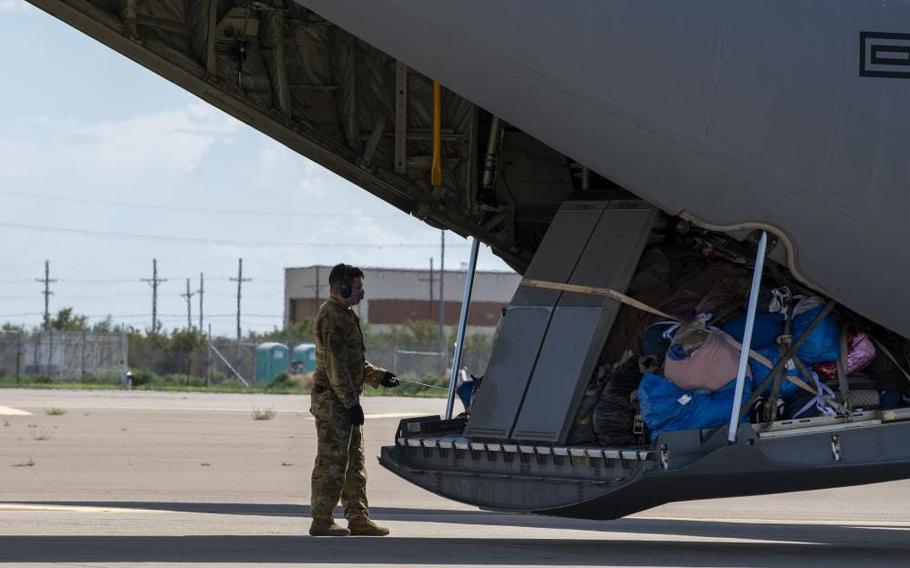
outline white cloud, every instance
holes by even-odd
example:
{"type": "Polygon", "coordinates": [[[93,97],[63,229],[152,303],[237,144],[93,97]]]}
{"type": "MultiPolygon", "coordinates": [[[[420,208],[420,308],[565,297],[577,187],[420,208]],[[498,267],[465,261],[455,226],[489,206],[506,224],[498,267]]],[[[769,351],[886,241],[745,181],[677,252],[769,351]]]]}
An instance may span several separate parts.
{"type": "Polygon", "coordinates": [[[284,182],[290,173],[295,181],[295,192],[291,206],[304,211],[317,200],[344,197],[345,187],[351,187],[348,182],[314,162],[300,155],[274,140],[264,139],[258,151],[256,169],[259,175],[257,182],[258,186],[264,189],[272,187],[278,181],[284,182]]]}
{"type": "Polygon", "coordinates": [[[50,187],[67,186],[78,180],[97,184],[97,180],[134,180],[140,178],[164,183],[170,178],[187,175],[199,167],[208,151],[216,144],[230,139],[240,126],[238,122],[204,103],[192,102],[180,109],[149,114],[136,115],[125,119],[94,122],[73,118],[60,119],[38,116],[22,120],[12,128],[13,132],[0,138],[0,166],[5,183],[50,187]]]}
{"type": "Polygon", "coordinates": [[[122,121],[109,121],[64,128],[58,131],[59,137],[80,158],[99,159],[115,169],[155,168],[185,173],[190,172],[198,167],[207,151],[222,137],[236,130],[239,123],[209,106],[202,103],[192,103],[181,109],[148,115],[138,115],[122,121]]]}

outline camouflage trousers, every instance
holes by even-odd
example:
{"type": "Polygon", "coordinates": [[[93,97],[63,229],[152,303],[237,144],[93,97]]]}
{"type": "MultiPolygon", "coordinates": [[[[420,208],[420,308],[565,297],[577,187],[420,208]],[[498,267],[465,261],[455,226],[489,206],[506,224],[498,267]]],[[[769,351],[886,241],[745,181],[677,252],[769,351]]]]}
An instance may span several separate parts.
{"type": "Polygon", "coordinates": [[[315,418],[318,442],[317,454],[312,475],[311,498],[311,515],[315,521],[332,522],[334,509],[340,498],[345,516],[349,521],[368,519],[368,503],[366,495],[366,474],[362,428],[351,424],[350,410],[346,409],[329,389],[317,393],[315,387],[311,394],[311,412],[315,418]]]}

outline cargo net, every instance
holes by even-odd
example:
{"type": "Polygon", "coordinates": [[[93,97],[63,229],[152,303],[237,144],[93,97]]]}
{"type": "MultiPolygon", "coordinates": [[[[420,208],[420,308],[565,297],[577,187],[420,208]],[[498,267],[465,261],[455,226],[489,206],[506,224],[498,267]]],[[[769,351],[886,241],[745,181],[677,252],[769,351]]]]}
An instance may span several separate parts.
{"type": "Polygon", "coordinates": [[[76,382],[90,380],[119,380],[126,367],[127,343],[125,335],[117,333],[104,333],[73,331],[49,331],[32,333],[22,332],[0,332],[0,378],[41,378],[56,382],[76,382]]]}

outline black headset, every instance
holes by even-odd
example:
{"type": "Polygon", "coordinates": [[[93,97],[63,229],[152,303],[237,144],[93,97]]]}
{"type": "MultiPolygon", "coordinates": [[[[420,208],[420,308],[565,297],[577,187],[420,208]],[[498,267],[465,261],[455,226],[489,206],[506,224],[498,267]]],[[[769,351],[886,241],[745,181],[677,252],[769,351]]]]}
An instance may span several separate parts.
{"type": "Polygon", "coordinates": [[[339,294],[345,299],[349,299],[353,293],[350,275],[354,268],[350,265],[344,264],[340,282],[339,285],[339,294]]]}

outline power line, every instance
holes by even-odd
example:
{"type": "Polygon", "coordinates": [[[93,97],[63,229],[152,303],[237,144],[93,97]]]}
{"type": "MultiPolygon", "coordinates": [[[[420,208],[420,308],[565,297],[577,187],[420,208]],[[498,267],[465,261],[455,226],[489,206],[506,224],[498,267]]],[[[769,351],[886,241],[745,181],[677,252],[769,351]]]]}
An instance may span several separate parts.
{"type": "MultiPolygon", "coordinates": [[[[126,314],[108,313],[90,313],[88,314],[78,314],[90,318],[144,318],[148,317],[148,313],[130,313],[126,314]]],[[[169,313],[158,313],[158,318],[162,320],[185,320],[187,314],[169,313]]],[[[244,313],[243,317],[256,318],[280,319],[284,316],[277,314],[244,313]]],[[[23,313],[0,314],[0,317],[14,317],[37,316],[43,315],[43,312],[25,312],[23,313]]],[[[236,313],[209,314],[205,317],[221,319],[236,317],[236,313]]]]}
{"type": "Polygon", "coordinates": [[[136,279],[128,278],[119,278],[115,279],[60,279],[59,282],[66,283],[77,283],[81,284],[86,283],[96,284],[99,283],[134,283],[136,279]]]}
{"type": "MultiPolygon", "coordinates": [[[[280,314],[271,314],[249,313],[244,313],[243,316],[246,317],[271,318],[281,318],[284,317],[280,314]]],[[[236,313],[225,313],[223,314],[211,314],[206,317],[213,318],[234,318],[236,315],[236,313]]]]}
{"type": "MultiPolygon", "coordinates": [[[[76,266],[80,268],[106,268],[128,266],[135,266],[144,265],[146,261],[125,261],[98,263],[88,263],[76,260],[66,261],[55,260],[55,265],[76,266]]],[[[162,258],[163,262],[170,264],[184,264],[203,265],[224,264],[228,259],[176,259],[162,258]]],[[[258,260],[247,260],[247,264],[275,265],[274,261],[258,260]]],[[[29,260],[7,264],[9,265],[24,266],[33,264],[34,260],[29,260]]]]}
{"type": "Polygon", "coordinates": [[[8,318],[11,317],[23,317],[30,316],[43,315],[42,312],[31,312],[29,313],[24,313],[4,314],[0,314],[0,317],[8,318]]]}
{"type": "MultiPolygon", "coordinates": [[[[66,294],[66,299],[111,299],[128,298],[145,297],[145,293],[138,293],[136,294],[66,294]]],[[[34,297],[34,293],[27,295],[6,295],[0,296],[0,300],[8,300],[29,299],[34,297]]],[[[268,295],[251,295],[250,297],[264,297],[268,295]]]]}
{"type": "MultiPolygon", "coordinates": [[[[10,228],[54,233],[73,234],[106,238],[131,239],[166,242],[176,244],[262,248],[298,248],[303,247],[324,248],[342,248],[346,247],[367,248],[391,248],[398,249],[421,248],[435,248],[435,245],[410,243],[301,243],[273,241],[240,241],[224,239],[213,239],[186,237],[175,237],[171,236],[81,229],[34,225],[0,221],[0,226],[10,228]]],[[[467,245],[449,245],[453,247],[467,248],[467,245]]]]}
{"type": "Polygon", "coordinates": [[[236,215],[245,216],[269,216],[303,218],[382,218],[399,217],[400,213],[364,215],[358,214],[320,214],[291,212],[238,210],[186,207],[145,203],[136,203],[106,200],[96,200],[54,195],[9,191],[0,191],[0,194],[33,199],[107,206],[196,213],[236,215]]]}

